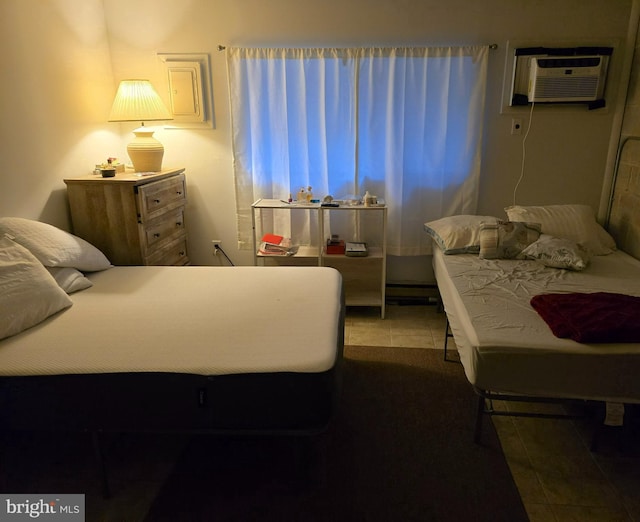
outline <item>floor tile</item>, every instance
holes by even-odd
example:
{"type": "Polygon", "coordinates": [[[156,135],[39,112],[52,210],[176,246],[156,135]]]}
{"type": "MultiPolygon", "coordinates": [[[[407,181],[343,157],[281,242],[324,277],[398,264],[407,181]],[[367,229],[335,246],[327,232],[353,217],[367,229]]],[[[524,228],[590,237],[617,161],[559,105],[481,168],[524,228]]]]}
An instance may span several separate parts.
{"type": "MultiPolygon", "coordinates": [[[[635,433],[623,437],[607,427],[599,438],[599,452],[590,451],[593,434],[593,420],[567,420],[497,416],[492,418],[508,463],[531,522],[640,521],[640,437],[635,433]]],[[[378,308],[349,310],[347,314],[345,342],[352,344],[443,349],[445,340],[446,316],[433,305],[386,306],[386,319],[380,319],[378,308]]],[[[533,403],[511,403],[493,400],[493,407],[499,411],[523,411],[541,413],[562,413],[568,405],[541,405],[533,403]]],[[[448,338],[449,359],[457,359],[455,342],[448,338]]]]}
{"type": "Polygon", "coordinates": [[[557,522],[557,519],[553,512],[552,507],[547,504],[543,503],[528,503],[523,500],[530,522],[557,522]]]}

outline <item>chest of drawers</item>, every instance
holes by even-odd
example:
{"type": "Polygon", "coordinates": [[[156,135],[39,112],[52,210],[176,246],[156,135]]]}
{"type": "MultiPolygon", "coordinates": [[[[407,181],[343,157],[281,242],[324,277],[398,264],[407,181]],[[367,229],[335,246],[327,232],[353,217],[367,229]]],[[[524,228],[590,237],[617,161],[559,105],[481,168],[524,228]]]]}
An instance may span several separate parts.
{"type": "Polygon", "coordinates": [[[187,240],[184,217],[186,202],[186,187],[184,169],[171,169],[147,176],[139,176],[134,173],[122,173],[110,178],[91,176],[65,179],[70,207],[74,234],[88,241],[104,252],[114,265],[183,265],[188,263],[187,240]]]}

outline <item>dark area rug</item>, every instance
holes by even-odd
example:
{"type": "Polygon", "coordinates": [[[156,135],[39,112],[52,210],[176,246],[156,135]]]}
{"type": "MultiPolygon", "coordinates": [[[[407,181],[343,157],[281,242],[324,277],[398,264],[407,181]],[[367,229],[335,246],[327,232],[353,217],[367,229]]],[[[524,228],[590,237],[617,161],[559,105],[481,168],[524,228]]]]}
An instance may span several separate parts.
{"type": "Polygon", "coordinates": [[[440,350],[346,346],[342,395],[337,415],[325,434],[309,439],[300,438],[192,436],[152,504],[146,522],[169,521],[354,521],[525,521],[527,517],[492,424],[485,420],[481,445],[472,442],[476,400],[459,364],[444,361],[440,350]]]}

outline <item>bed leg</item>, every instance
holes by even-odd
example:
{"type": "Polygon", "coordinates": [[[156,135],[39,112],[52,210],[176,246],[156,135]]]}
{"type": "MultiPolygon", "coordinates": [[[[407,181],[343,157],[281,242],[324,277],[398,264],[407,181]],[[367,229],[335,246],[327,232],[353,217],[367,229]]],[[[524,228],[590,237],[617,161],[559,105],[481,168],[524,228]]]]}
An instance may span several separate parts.
{"type": "Polygon", "coordinates": [[[8,471],[8,449],[10,446],[10,436],[9,431],[4,429],[0,429],[0,490],[4,492],[4,491],[8,491],[8,486],[9,480],[7,475],[8,471]]]}
{"type": "Polygon", "coordinates": [[[485,400],[483,396],[479,396],[477,406],[475,426],[474,435],[474,442],[478,445],[480,442],[481,434],[482,430],[482,426],[485,404],[485,400]]]}
{"type": "Polygon", "coordinates": [[[593,452],[597,452],[599,447],[599,444],[600,426],[596,426],[593,431],[590,446],[590,451],[593,452]]]}
{"type": "Polygon", "coordinates": [[[97,431],[92,431],[92,438],[94,450],[99,470],[102,485],[103,497],[106,499],[110,498],[111,495],[109,485],[105,461],[100,438],[100,433],[97,431]]]}
{"type": "Polygon", "coordinates": [[[448,318],[447,316],[446,323],[445,331],[444,346],[444,361],[448,361],[447,356],[448,343],[449,333],[449,327],[450,329],[449,322],[448,318]]]}
{"type": "Polygon", "coordinates": [[[326,434],[322,434],[304,435],[297,436],[294,441],[295,447],[296,475],[298,487],[316,489],[326,485],[326,434]]]}

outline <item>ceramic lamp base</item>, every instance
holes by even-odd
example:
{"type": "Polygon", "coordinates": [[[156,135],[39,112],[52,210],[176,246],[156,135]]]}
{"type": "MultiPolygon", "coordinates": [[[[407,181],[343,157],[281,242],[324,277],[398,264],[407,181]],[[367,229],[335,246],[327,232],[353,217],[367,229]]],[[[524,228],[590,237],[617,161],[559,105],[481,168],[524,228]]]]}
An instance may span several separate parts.
{"type": "Polygon", "coordinates": [[[136,172],[157,172],[161,171],[164,152],[164,147],[157,139],[153,137],[153,131],[144,127],[134,130],[135,138],[127,147],[127,151],[136,172]]]}

